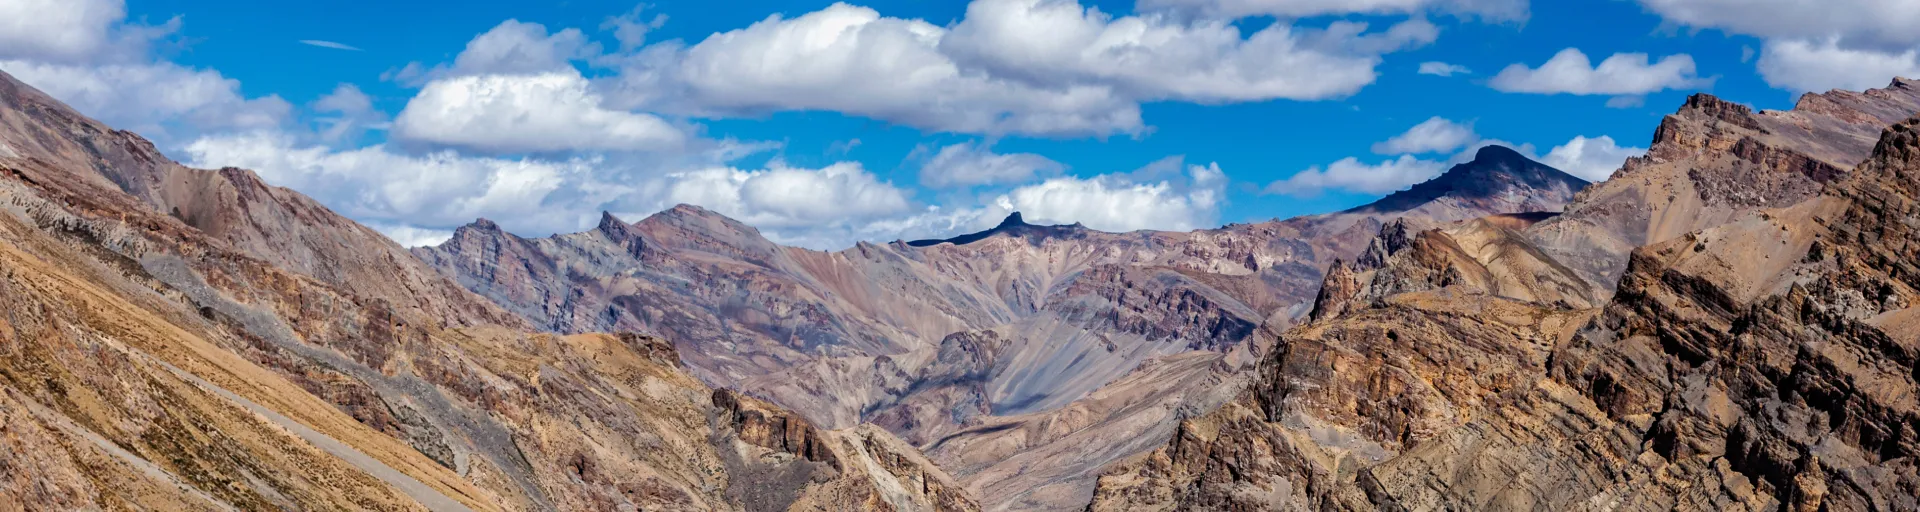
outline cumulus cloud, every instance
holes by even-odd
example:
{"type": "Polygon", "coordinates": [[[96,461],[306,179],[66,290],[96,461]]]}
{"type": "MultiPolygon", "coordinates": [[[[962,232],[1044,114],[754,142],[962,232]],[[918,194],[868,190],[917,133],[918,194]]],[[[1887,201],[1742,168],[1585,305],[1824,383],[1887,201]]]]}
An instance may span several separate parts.
{"type": "Polygon", "coordinates": [[[1089,178],[1061,177],[1018,188],[993,200],[994,211],[1019,211],[1032,222],[1049,223],[1081,223],[1096,230],[1122,232],[1145,229],[1174,230],[1189,230],[1213,226],[1224,197],[1227,178],[1215,162],[1206,166],[1196,165],[1187,166],[1184,175],[1159,179],[1144,179],[1154,173],[1107,174],[1089,178]]]}
{"type": "Polygon", "coordinates": [[[1029,153],[999,154],[982,144],[972,143],[961,143],[947,146],[939,150],[922,165],[919,177],[920,185],[937,188],[951,188],[1023,182],[1036,176],[1057,174],[1064,170],[1065,166],[1043,156],[1029,153]]]}
{"type": "Polygon", "coordinates": [[[1471,70],[1465,66],[1450,64],[1445,62],[1433,61],[1420,63],[1418,70],[1418,74],[1448,77],[1458,74],[1470,74],[1471,70]]]}
{"type": "Polygon", "coordinates": [[[1267,193],[1300,196],[1313,196],[1328,190],[1335,190],[1376,195],[1390,193],[1433,178],[1445,170],[1446,163],[1420,159],[1412,155],[1402,155],[1397,158],[1373,164],[1365,163],[1354,157],[1345,158],[1324,167],[1316,166],[1300,172],[1288,178],[1271,183],[1263,190],[1267,193]]]}
{"type": "Polygon", "coordinates": [[[1652,62],[1646,53],[1616,53],[1595,66],[1585,54],[1576,48],[1566,48],[1536,69],[1519,63],[1508,66],[1489,82],[1493,88],[1505,92],[1549,94],[1602,95],[1640,95],[1671,89],[1688,89],[1710,85],[1712,80],[1696,77],[1696,64],[1688,54],[1677,54],[1652,62]]]}
{"type": "Polygon", "coordinates": [[[1835,39],[1830,38],[1819,41],[1789,40],[1771,40],[1764,45],[1758,65],[1761,76],[1772,86],[1795,91],[1823,91],[1833,89],[1862,90],[1886,86],[1893,77],[1920,77],[1920,48],[1894,52],[1842,48],[1835,39]]]}
{"type": "Polygon", "coordinates": [[[108,52],[114,41],[115,33],[125,16],[125,6],[121,0],[11,0],[0,3],[0,59],[24,59],[45,62],[72,62],[93,60],[108,52]]]}
{"type": "Polygon", "coordinates": [[[178,17],[158,27],[126,22],[124,2],[118,0],[0,0],[0,69],[85,113],[120,128],[138,131],[165,146],[203,131],[270,126],[284,122],[292,107],[276,96],[249,98],[241,92],[239,83],[215,71],[189,67],[156,59],[150,52],[153,42],[171,35],[181,27],[178,17]]]}
{"type": "Polygon", "coordinates": [[[1436,12],[1478,17],[1495,21],[1518,21],[1528,18],[1528,0],[1142,0],[1137,4],[1141,10],[1170,10],[1191,12],[1206,16],[1231,19],[1259,15],[1269,15],[1284,18],[1297,18],[1336,14],[1414,14],[1436,12]]]}
{"type": "Polygon", "coordinates": [[[528,75],[489,75],[461,76],[432,81],[415,96],[394,120],[393,135],[404,140],[457,147],[489,153],[544,152],[579,150],[652,150],[678,148],[687,138],[678,128],[657,116],[603,108],[601,97],[590,89],[588,81],[576,71],[570,70],[528,75]]]}
{"type": "Polygon", "coordinates": [[[582,31],[570,27],[550,34],[544,25],[509,19],[470,40],[450,65],[438,65],[430,68],[417,62],[383,74],[383,78],[415,86],[443,78],[480,75],[507,74],[541,74],[575,70],[572,61],[591,59],[602,54],[600,44],[591,42],[582,31]]]}
{"type": "Polygon", "coordinates": [[[1774,87],[1799,92],[1839,89],[1861,90],[1885,86],[1894,76],[1920,77],[1920,30],[1920,3],[1903,0],[1639,0],[1642,5],[1672,24],[1697,28],[1719,29],[1729,33],[1749,35],[1764,39],[1757,66],[1763,78],[1774,87]]]}
{"type": "Polygon", "coordinates": [[[1920,32],[1913,27],[1920,27],[1920,5],[1907,0],[1639,0],[1643,6],[1672,23],[1699,28],[1717,28],[1730,32],[1772,39],[1822,40],[1832,38],[1839,44],[1850,47],[1904,50],[1920,45],[1920,32]]]}
{"type": "Polygon", "coordinates": [[[374,107],[371,98],[353,84],[339,84],[334,91],[315,101],[311,107],[315,112],[323,114],[318,120],[322,127],[319,133],[321,139],[330,142],[339,142],[349,140],[360,135],[366,130],[385,125],[386,115],[374,107]]]}
{"type": "Polygon", "coordinates": [[[191,68],[165,62],[129,64],[76,65],[10,60],[0,62],[0,69],[83,112],[119,128],[136,131],[166,144],[191,133],[213,130],[260,128],[280,125],[290,114],[292,105],[277,97],[247,98],[240,89],[240,83],[215,71],[191,68]]]}
{"type": "Polygon", "coordinates": [[[1598,182],[1608,180],[1613,172],[1621,167],[1628,158],[1642,156],[1648,151],[1644,148],[1619,146],[1611,137],[1605,135],[1593,138],[1578,135],[1565,144],[1552,148],[1547,155],[1539,160],[1550,166],[1591,182],[1598,182]]]}
{"type": "Polygon", "coordinates": [[[451,239],[454,234],[453,230],[427,229],[410,226],[371,222],[363,223],[404,247],[422,247],[439,245],[451,239]]]}
{"type": "Polygon", "coordinates": [[[887,17],[872,9],[840,3],[792,18],[773,16],[742,29],[715,34],[691,46],[667,42],[599,62],[617,62],[621,75],[606,85],[614,106],[705,115],[747,115],[765,112],[823,110],[868,117],[929,130],[966,133],[1076,136],[1144,133],[1140,102],[1167,100],[1214,103],[1283,99],[1314,100],[1349,96],[1374,81],[1382,54],[1433,42],[1438,29],[1423,19],[1411,19],[1374,32],[1364,23],[1336,22],[1323,29],[1307,29],[1280,22],[1248,35],[1224,20],[1189,20],[1158,14],[1117,17],[1069,0],[975,0],[952,29],[921,20],[887,17]]]}
{"type": "Polygon", "coordinates": [[[941,43],[941,49],[963,62],[1006,76],[1038,84],[1109,83],[1137,98],[1212,102],[1287,99],[1313,100],[1349,95],[1374,80],[1378,54],[1431,43],[1437,36],[1437,28],[1423,19],[1408,20],[1379,33],[1368,34],[1364,23],[1336,22],[1322,32],[1276,24],[1243,38],[1238,29],[1223,20],[1181,23],[1159,16],[1116,17],[1071,1],[1021,0],[977,0],[969,4],[966,16],[941,43]]]}
{"type": "Polygon", "coordinates": [[[1436,116],[1413,127],[1406,132],[1372,146],[1372,152],[1379,154],[1414,154],[1444,152],[1449,152],[1481,140],[1470,124],[1458,123],[1436,116]]]}
{"type": "Polygon", "coordinates": [[[1069,85],[1052,88],[1034,87],[963,70],[936,49],[946,29],[922,21],[883,17],[873,9],[839,4],[791,19],[774,16],[743,29],[717,34],[689,48],[654,47],[637,55],[614,90],[626,93],[625,105],[718,114],[751,114],[756,112],[822,110],[868,117],[932,130],[974,133],[1025,133],[1067,135],[1136,133],[1144,129],[1138,105],[1119,96],[1110,88],[1091,85],[1069,85]]]}
{"type": "Polygon", "coordinates": [[[727,167],[717,167],[667,174],[659,189],[661,203],[684,203],[700,205],[761,228],[776,230],[895,215],[907,212],[911,206],[906,192],[880,180],[856,163],[842,162],[819,169],[802,169],[776,165],[766,170],[744,170],[727,167]]]}

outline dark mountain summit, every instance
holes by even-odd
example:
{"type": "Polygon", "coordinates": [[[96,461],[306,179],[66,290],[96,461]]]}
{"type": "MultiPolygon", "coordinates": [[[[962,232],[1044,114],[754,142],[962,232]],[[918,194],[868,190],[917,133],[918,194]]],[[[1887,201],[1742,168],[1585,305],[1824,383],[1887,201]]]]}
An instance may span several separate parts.
{"type": "MultiPolygon", "coordinates": [[[[1559,170],[1532,160],[1509,147],[1490,145],[1480,149],[1472,161],[1457,165],[1439,177],[1390,195],[1378,201],[1349,211],[1354,212],[1393,212],[1414,210],[1436,202],[1480,205],[1505,202],[1538,203],[1542,206],[1564,204],[1576,193],[1587,186],[1588,182],[1559,170]]],[[[1507,211],[1534,211],[1528,209],[1507,211]]]]}
{"type": "Polygon", "coordinates": [[[1084,228],[1081,224],[1042,226],[1025,223],[1020,212],[1015,211],[995,227],[987,230],[946,239],[931,239],[906,242],[910,247],[925,247],[948,243],[956,245],[964,245],[982,240],[998,234],[1007,234],[1017,236],[1030,234],[1049,235],[1056,235],[1084,228]]]}

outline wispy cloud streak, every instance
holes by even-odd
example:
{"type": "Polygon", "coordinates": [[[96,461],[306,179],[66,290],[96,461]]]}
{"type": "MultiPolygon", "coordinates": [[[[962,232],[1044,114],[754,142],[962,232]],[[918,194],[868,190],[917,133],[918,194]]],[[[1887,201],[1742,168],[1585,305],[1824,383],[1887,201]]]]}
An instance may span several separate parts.
{"type": "Polygon", "coordinates": [[[319,47],[342,50],[353,51],[363,51],[362,49],[352,46],[336,42],[321,40],[300,40],[298,43],[319,47]]]}

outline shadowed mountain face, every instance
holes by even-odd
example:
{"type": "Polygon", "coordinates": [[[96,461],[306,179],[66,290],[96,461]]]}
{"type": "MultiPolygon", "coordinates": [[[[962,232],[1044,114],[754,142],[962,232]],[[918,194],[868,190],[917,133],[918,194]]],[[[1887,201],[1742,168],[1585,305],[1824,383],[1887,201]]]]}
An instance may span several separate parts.
{"type": "Polygon", "coordinates": [[[1076,225],[1036,226],[1014,214],[993,229],[950,239],[869,244],[831,253],[779,246],[749,227],[698,207],[680,206],[630,224],[608,215],[593,231],[534,239],[517,237],[484,220],[462,228],[442,246],[414,249],[420,259],[541,328],[563,333],[634,329],[675,340],[688,363],[705,381],[772,400],[833,428],[871,421],[926,449],[988,499],[989,508],[1077,508],[1084,505],[1099,467],[1150,445],[1128,441],[1167,434],[1177,411],[1223,402],[1237,368],[1252,361],[1261,324],[1284,327],[1307,311],[1325,268],[1334,260],[1355,258],[1385,222],[1402,217],[1423,225],[1505,213],[1558,210],[1584,183],[1500,148],[1385,203],[1341,213],[1189,232],[1105,233],[1076,225]],[[1052,453],[1057,472],[1023,471],[1039,462],[1012,457],[1019,453],[1052,453]]]}
{"type": "Polygon", "coordinates": [[[1588,185],[1584,180],[1531,160],[1510,148],[1494,145],[1481,148],[1472,161],[1455,166],[1442,176],[1390,195],[1374,203],[1356,208],[1349,212],[1415,212],[1415,216],[1445,222],[1471,219],[1491,213],[1512,213],[1558,211],[1573,199],[1574,195],[1588,185]]]}
{"type": "Polygon", "coordinates": [[[1757,114],[1701,95],[1661,126],[1654,151],[1579,197],[1563,216],[1541,221],[1495,217],[1423,231],[1394,226],[1384,229],[1359,261],[1330,270],[1309,322],[1282,333],[1245,390],[1214,412],[1182,422],[1168,444],[1103,474],[1090,510],[1916,510],[1920,479],[1920,336],[1915,336],[1920,235],[1911,224],[1920,209],[1920,119],[1903,121],[1862,145],[1859,128],[1903,109],[1913,114],[1911,82],[1897,81],[1890,90],[1808,96],[1794,112],[1757,114]],[[1566,235],[1628,237],[1603,227],[1635,226],[1630,236],[1659,240],[1612,261],[1566,235]],[[1583,276],[1617,269],[1617,289],[1595,287],[1583,276]],[[1857,167],[1826,163],[1864,146],[1872,151],[1857,167]],[[1580,265],[1561,265],[1556,257],[1572,254],[1580,265]],[[1630,195],[1653,187],[1671,196],[1630,195]],[[1705,226],[1669,237],[1662,230],[1705,226]]]}
{"type": "Polygon", "coordinates": [[[959,236],[942,240],[918,240],[905,243],[911,247],[925,247],[943,244],[964,245],[986,239],[993,236],[1030,237],[1060,236],[1079,230],[1085,230],[1080,224],[1056,226],[1037,226],[1025,223],[1019,212],[1013,212],[998,225],[988,230],[959,236]]]}
{"type": "Polygon", "coordinates": [[[637,335],[535,333],[521,319],[430,269],[396,244],[294,192],[266,185],[248,170],[192,170],[166,160],[144,139],[100,124],[0,73],[0,432],[0,503],[28,510],[150,509],[167,510],[806,510],[836,509],[965,510],[977,508],[961,486],[892,434],[868,425],[834,432],[767,403],[710,388],[692,376],[668,342],[637,335]]]}

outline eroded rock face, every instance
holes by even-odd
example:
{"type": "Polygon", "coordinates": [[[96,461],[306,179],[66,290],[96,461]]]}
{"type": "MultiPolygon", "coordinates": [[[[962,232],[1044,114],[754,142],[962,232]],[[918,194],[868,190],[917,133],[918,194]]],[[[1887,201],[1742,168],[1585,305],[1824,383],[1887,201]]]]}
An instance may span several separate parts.
{"type": "MultiPolygon", "coordinates": [[[[1755,211],[1729,223],[1636,250],[1611,301],[1596,310],[1522,299],[1463,280],[1354,301],[1284,335],[1248,389],[1221,410],[1183,423],[1169,444],[1103,475],[1091,510],[1464,509],[1915,510],[1920,448],[1920,338],[1914,335],[1916,233],[1909,224],[1920,210],[1920,119],[1888,128],[1868,161],[1828,184],[1822,194],[1788,207],[1755,211]]],[[[1434,246],[1418,242],[1388,257],[1371,280],[1347,271],[1331,289],[1362,290],[1379,275],[1432,276],[1434,246]]],[[[1722,106],[1701,112],[1738,118],[1742,111],[1722,106]]]]}
{"type": "Polygon", "coordinates": [[[1611,289],[1625,271],[1630,251],[1638,247],[1672,239],[1696,231],[1726,223],[1760,209],[1790,206],[1818,195],[1824,187],[1869,156],[1882,129],[1920,112],[1920,82],[1898,78],[1886,88],[1859,93],[1846,91],[1804,95],[1794,110],[1753,112],[1750,108],[1705,94],[1693,95],[1679,111],[1663,119],[1646,156],[1629,160],[1612,178],[1582,192],[1563,215],[1525,231],[1528,237],[1557,261],[1579,272],[1584,279],[1611,289]]]}
{"type": "MultiPolygon", "coordinates": [[[[639,335],[547,335],[411,258],[400,247],[290,191],[266,186],[246,170],[198,171],[166,161],[138,136],[111,130],[0,73],[0,201],[0,435],[0,500],[29,510],[143,507],[172,510],[714,510],[833,509],[849,503],[899,510],[974,509],[961,487],[904,444],[875,429],[836,431],[792,427],[775,436],[739,415],[741,401],[721,399],[692,375],[671,343],[639,335]],[[755,476],[802,474],[794,493],[754,494],[755,476]],[[796,431],[815,443],[773,443],[796,431]]],[[[759,418],[798,417],[763,405],[759,418]]]]}
{"type": "Polygon", "coordinates": [[[1920,487],[1915,458],[1920,452],[1920,406],[1915,399],[1920,345],[1909,324],[1915,300],[1915,233],[1908,223],[1917,211],[1915,178],[1920,176],[1920,120],[1889,128],[1870,159],[1817,199],[1638,251],[1616,300],[1597,323],[1576,337],[1553,367],[1554,376],[1584,390],[1611,416],[1647,423],[1651,450],[1669,458],[1721,457],[1784,505],[1803,510],[1832,509],[1912,510],[1920,507],[1913,490],[1920,487]]]}

